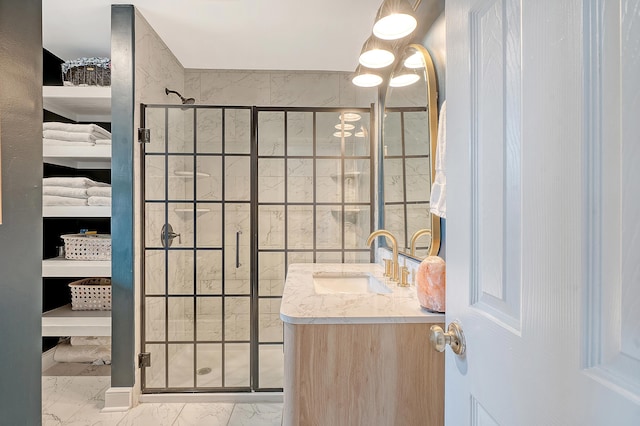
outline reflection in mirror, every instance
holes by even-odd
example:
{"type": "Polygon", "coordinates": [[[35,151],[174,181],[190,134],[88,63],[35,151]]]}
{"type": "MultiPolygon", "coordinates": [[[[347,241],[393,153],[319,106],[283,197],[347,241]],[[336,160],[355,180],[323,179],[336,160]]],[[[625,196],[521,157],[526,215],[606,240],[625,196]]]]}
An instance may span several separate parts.
{"type": "Polygon", "coordinates": [[[413,44],[408,46],[395,67],[389,82],[384,102],[384,113],[382,142],[383,148],[384,204],[384,227],[397,237],[399,247],[406,253],[410,253],[410,245],[414,234],[415,256],[420,257],[438,254],[440,237],[439,217],[430,215],[429,208],[430,189],[433,177],[433,165],[437,132],[437,99],[434,66],[425,47],[413,44]]]}

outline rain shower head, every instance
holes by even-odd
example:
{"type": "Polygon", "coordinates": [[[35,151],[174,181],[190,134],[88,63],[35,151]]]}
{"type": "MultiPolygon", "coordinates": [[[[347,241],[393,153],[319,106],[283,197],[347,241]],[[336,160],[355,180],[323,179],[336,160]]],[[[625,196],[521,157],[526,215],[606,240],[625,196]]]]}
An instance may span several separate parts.
{"type": "Polygon", "coordinates": [[[195,103],[195,99],[193,98],[186,98],[176,91],[165,88],[165,91],[166,95],[170,95],[168,94],[171,93],[178,95],[181,100],[183,105],[190,105],[195,103]]]}

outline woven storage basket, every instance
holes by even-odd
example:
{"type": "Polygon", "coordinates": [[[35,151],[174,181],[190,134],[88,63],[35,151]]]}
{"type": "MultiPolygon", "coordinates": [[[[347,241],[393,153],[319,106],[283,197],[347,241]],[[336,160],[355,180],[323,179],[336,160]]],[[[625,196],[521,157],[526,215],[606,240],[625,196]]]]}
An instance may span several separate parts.
{"type": "Polygon", "coordinates": [[[65,248],[65,259],[86,260],[111,260],[111,237],[107,234],[68,234],[60,236],[64,240],[65,248]]]}
{"type": "Polygon", "coordinates": [[[71,291],[71,298],[72,310],[111,310],[111,279],[107,278],[87,278],[69,283],[69,287],[71,291]]]}

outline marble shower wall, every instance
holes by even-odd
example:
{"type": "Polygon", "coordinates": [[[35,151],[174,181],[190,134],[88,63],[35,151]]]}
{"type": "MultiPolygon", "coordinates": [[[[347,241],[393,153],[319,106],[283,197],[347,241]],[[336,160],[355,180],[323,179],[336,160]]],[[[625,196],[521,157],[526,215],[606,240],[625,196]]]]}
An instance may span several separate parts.
{"type": "MultiPolygon", "coordinates": [[[[167,96],[164,91],[165,87],[180,92],[184,91],[184,68],[139,11],[135,10],[135,105],[160,103],[167,104],[180,104],[179,99],[175,95],[167,96]]],[[[164,256],[152,253],[145,254],[141,245],[135,243],[135,270],[140,272],[143,255],[146,257],[146,272],[147,294],[157,294],[164,291],[164,256]]],[[[168,136],[164,134],[164,115],[156,110],[148,117],[153,141],[147,148],[160,152],[164,152],[167,141],[178,150],[184,143],[184,135],[181,126],[173,127],[168,136]]],[[[160,339],[164,331],[165,311],[160,299],[154,300],[147,298],[145,302],[146,308],[146,339],[160,339]]],[[[147,161],[148,175],[146,186],[146,199],[163,199],[166,184],[164,162],[155,160],[147,161]]],[[[159,234],[165,219],[161,204],[147,209],[147,246],[159,245],[159,234]]],[[[140,211],[141,189],[140,179],[136,179],[134,185],[134,202],[136,215],[140,211]]],[[[169,181],[170,190],[179,199],[185,196],[184,183],[169,181]]],[[[134,148],[134,158],[135,176],[140,176],[142,172],[138,168],[140,161],[140,151],[134,148]]],[[[136,348],[140,347],[140,326],[135,326],[136,348]]],[[[139,108],[134,108],[134,118],[135,128],[140,122],[139,108]]],[[[136,309],[140,306],[140,291],[136,290],[134,293],[136,309]]],[[[169,168],[180,168],[179,159],[171,159],[169,168]]],[[[140,226],[134,226],[136,241],[140,241],[140,226]]],[[[172,328],[172,332],[178,332],[184,328],[182,322],[172,328]]],[[[155,354],[159,364],[164,352],[159,350],[155,354]]],[[[137,290],[141,285],[141,277],[136,275],[135,280],[137,290]]],[[[185,225],[173,217],[174,225],[179,228],[185,225]]],[[[136,224],[140,224],[141,218],[136,217],[136,224]]],[[[140,318],[140,312],[136,311],[135,318],[140,318]]],[[[137,142],[137,134],[134,134],[132,140],[137,142]]],[[[175,305],[171,313],[175,313],[175,305]]],[[[184,268],[183,264],[177,268],[184,268]]],[[[178,266],[174,264],[171,268],[178,266]]]]}
{"type": "MultiPolygon", "coordinates": [[[[177,97],[164,95],[164,87],[179,91],[186,97],[194,97],[197,104],[217,105],[333,107],[369,107],[377,98],[376,90],[358,88],[351,84],[349,73],[321,72],[184,70],[145,21],[136,32],[139,38],[140,70],[139,101],[147,103],[177,103],[177,97]]],[[[171,252],[166,267],[162,252],[146,254],[146,295],[164,294],[164,275],[168,273],[170,293],[180,297],[174,297],[166,314],[163,300],[148,298],[146,308],[146,334],[148,340],[189,340],[193,339],[216,340],[221,338],[222,300],[216,297],[203,299],[195,308],[188,297],[194,286],[193,266],[197,264],[196,287],[201,294],[220,294],[222,266],[219,252],[201,251],[195,260],[191,251],[171,252]],[[165,319],[170,321],[166,337],[164,326],[165,319]]],[[[147,157],[146,200],[163,199],[166,187],[170,199],[178,201],[169,205],[169,221],[182,238],[173,240],[176,247],[220,246],[220,230],[212,229],[212,224],[220,223],[221,211],[210,205],[197,205],[211,210],[196,213],[197,235],[194,235],[193,199],[220,200],[222,176],[218,157],[200,157],[196,163],[197,195],[193,188],[193,159],[170,155],[166,171],[163,157],[147,157]]],[[[167,146],[169,153],[192,152],[194,143],[198,152],[221,152],[221,118],[218,110],[200,109],[197,113],[197,135],[193,134],[193,109],[170,109],[166,124],[163,109],[147,110],[153,141],[148,150],[162,153],[167,146]]],[[[261,174],[270,187],[260,195],[260,201],[279,202],[284,201],[284,191],[303,202],[311,200],[313,177],[307,160],[291,160],[286,171],[283,160],[274,159],[260,164],[261,174]],[[284,172],[292,177],[289,189],[283,186],[284,172]]],[[[260,296],[281,296],[284,280],[285,253],[261,253],[259,257],[260,279],[260,296]]],[[[282,248],[284,240],[284,206],[260,206],[259,218],[260,233],[260,247],[282,248]]],[[[233,153],[248,153],[250,144],[250,113],[246,110],[227,110],[224,136],[233,153]]],[[[237,340],[249,339],[249,299],[234,297],[225,299],[225,337],[237,340]]],[[[226,196],[232,200],[248,199],[250,169],[247,158],[228,156],[226,163],[226,196]]],[[[260,299],[259,322],[261,341],[282,341],[282,326],[279,317],[280,299],[260,299]]],[[[369,165],[361,160],[347,160],[345,167],[354,172],[344,189],[347,200],[358,201],[369,197],[368,177],[369,165]]],[[[226,276],[226,291],[235,294],[248,294],[249,283],[243,270],[249,267],[249,240],[240,244],[242,267],[226,276]]],[[[328,189],[317,195],[324,200],[336,197],[340,170],[339,161],[318,162],[318,179],[327,183],[316,187],[328,189]]],[[[344,214],[358,219],[346,224],[347,248],[353,248],[369,230],[369,210],[349,211],[344,214]]],[[[164,223],[163,204],[147,204],[147,247],[160,246],[159,231],[164,223]]],[[[249,215],[243,205],[229,206],[243,211],[226,212],[225,241],[234,244],[236,230],[246,228],[245,236],[249,235],[249,215]]],[[[261,154],[283,155],[283,136],[278,128],[278,116],[261,124],[262,135],[274,124],[269,141],[260,145],[261,154]]],[[[291,144],[289,150],[304,149],[306,138],[312,139],[312,127],[303,113],[299,122],[290,120],[289,136],[297,135],[301,145],[291,144]]],[[[332,235],[332,226],[337,232],[341,213],[327,208],[318,215],[318,234],[332,235]]],[[[302,207],[290,206],[290,227],[299,215],[301,230],[309,213],[302,207]]],[[[163,386],[163,361],[148,376],[153,386],[163,386]]],[[[192,376],[192,365],[183,373],[169,371],[169,386],[192,376]]],[[[169,356],[177,366],[179,359],[192,360],[194,355],[185,349],[169,356]]],[[[287,262],[310,261],[306,253],[292,253],[287,262]]],[[[367,261],[368,254],[348,254],[347,261],[367,261]]],[[[161,359],[164,355],[163,345],[150,345],[149,349],[161,359]]],[[[342,261],[326,253],[317,261],[342,261]]],[[[298,244],[295,239],[305,233],[289,233],[289,243],[298,244]]],[[[362,148],[354,145],[352,155],[366,155],[362,148]]],[[[275,387],[281,386],[279,375],[268,381],[275,387]]],[[[318,244],[333,248],[334,241],[328,239],[318,244]]],[[[325,148],[335,146],[332,139],[325,148]]],[[[227,264],[227,272],[236,270],[227,264]]],[[[235,247],[225,247],[230,254],[235,247]]],[[[215,355],[220,348],[211,347],[215,355]]],[[[305,152],[289,152],[295,156],[305,152]]]]}
{"type": "Polygon", "coordinates": [[[349,106],[354,107],[368,107],[377,99],[377,90],[370,88],[358,88],[350,82],[350,73],[344,72],[309,71],[267,71],[186,69],[183,96],[195,97],[198,104],[224,105],[325,107],[349,106]]]}

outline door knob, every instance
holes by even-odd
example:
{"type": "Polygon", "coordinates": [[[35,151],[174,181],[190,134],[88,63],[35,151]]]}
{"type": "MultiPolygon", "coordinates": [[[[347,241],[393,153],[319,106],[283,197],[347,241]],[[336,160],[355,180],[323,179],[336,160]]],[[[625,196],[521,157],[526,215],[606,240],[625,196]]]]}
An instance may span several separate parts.
{"type": "Polygon", "coordinates": [[[448,327],[448,331],[444,332],[443,328],[438,325],[431,326],[430,331],[430,341],[434,349],[439,352],[444,352],[446,345],[450,345],[454,353],[461,356],[465,353],[466,347],[464,335],[460,325],[456,322],[451,322],[448,327]]]}

